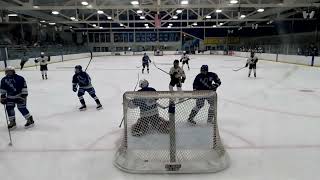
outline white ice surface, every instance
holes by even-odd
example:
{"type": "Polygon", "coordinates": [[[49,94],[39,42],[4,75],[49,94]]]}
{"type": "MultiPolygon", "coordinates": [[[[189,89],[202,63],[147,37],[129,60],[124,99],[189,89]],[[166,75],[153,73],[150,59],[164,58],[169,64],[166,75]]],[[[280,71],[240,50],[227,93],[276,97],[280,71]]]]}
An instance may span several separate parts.
{"type": "MultiPolygon", "coordinates": [[[[231,69],[243,66],[246,62],[243,58],[224,56],[206,56],[192,56],[191,64],[192,70],[186,71],[187,77],[183,89],[192,90],[192,82],[202,64],[208,64],[211,71],[215,72],[221,77],[222,85],[218,91],[219,98],[218,107],[218,117],[220,132],[231,158],[231,168],[216,174],[190,175],[141,175],[124,173],[113,166],[112,161],[122,131],[118,127],[122,117],[122,94],[126,91],[133,90],[137,80],[137,73],[141,71],[135,67],[140,65],[141,57],[135,56],[130,57],[116,56],[94,58],[88,70],[93,80],[93,84],[104,107],[102,111],[96,111],[94,101],[86,94],[85,99],[89,109],[83,113],[78,111],[79,104],[78,99],[71,87],[71,80],[73,73],[73,68],[77,63],[86,66],[88,59],[84,59],[54,64],[49,65],[49,80],[45,81],[41,80],[39,69],[33,67],[17,72],[25,77],[29,88],[28,107],[34,117],[36,125],[33,129],[24,130],[23,126],[25,122],[20,114],[16,111],[17,117],[18,129],[12,132],[13,147],[9,147],[4,111],[0,112],[0,180],[104,180],[108,179],[117,180],[123,179],[130,180],[190,179],[217,180],[309,180],[320,179],[320,111],[320,85],[319,81],[320,73],[318,68],[261,61],[258,65],[258,78],[247,78],[247,70],[235,72],[231,69]],[[314,92],[303,92],[299,90],[311,90],[314,92]]],[[[168,90],[169,76],[151,66],[151,74],[141,76],[148,79],[151,85],[158,90],[168,90]]],[[[168,71],[170,67],[167,63],[171,63],[175,56],[158,56],[151,59],[164,64],[158,66],[168,71]]]]}

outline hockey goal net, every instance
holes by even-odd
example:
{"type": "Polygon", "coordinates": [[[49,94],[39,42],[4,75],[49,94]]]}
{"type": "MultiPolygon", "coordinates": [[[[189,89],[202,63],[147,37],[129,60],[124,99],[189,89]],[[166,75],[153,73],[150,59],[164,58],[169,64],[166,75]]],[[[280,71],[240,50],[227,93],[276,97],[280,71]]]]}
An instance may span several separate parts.
{"type": "Polygon", "coordinates": [[[229,166],[229,158],[220,138],[217,121],[217,94],[212,91],[186,91],[184,92],[126,92],[123,96],[124,129],[121,143],[115,155],[114,165],[124,171],[134,173],[204,173],[221,171],[229,166]],[[188,119],[193,119],[197,124],[190,123],[188,119]]]}
{"type": "Polygon", "coordinates": [[[163,56],[164,54],[165,53],[161,50],[155,50],[154,53],[155,56],[163,56]]]}

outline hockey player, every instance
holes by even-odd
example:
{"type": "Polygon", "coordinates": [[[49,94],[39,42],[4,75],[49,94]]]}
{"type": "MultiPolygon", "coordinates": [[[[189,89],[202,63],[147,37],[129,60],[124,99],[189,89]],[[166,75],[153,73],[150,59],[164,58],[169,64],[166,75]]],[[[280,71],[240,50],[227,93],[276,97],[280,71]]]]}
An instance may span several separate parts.
{"type": "MultiPolygon", "coordinates": [[[[221,81],[216,73],[210,72],[208,70],[208,65],[202,65],[200,74],[197,75],[193,83],[193,88],[195,91],[200,90],[211,90],[216,91],[219,86],[221,85],[221,81]]],[[[192,124],[197,124],[194,120],[194,118],[203,106],[204,106],[205,100],[207,100],[209,105],[208,116],[208,122],[212,122],[212,121],[214,114],[214,104],[213,100],[208,98],[209,99],[197,99],[196,101],[196,105],[192,110],[189,116],[188,121],[188,122],[192,124]]]]}
{"type": "Polygon", "coordinates": [[[146,68],[147,66],[147,71],[149,74],[149,61],[151,64],[151,61],[149,57],[145,52],[144,55],[142,59],[142,64],[143,70],[142,68],[142,73],[144,73],[145,66],[146,68]]]}
{"type": "Polygon", "coordinates": [[[27,121],[25,125],[24,124],[25,128],[29,128],[33,126],[34,124],[33,118],[30,114],[26,106],[26,103],[28,94],[26,82],[24,78],[23,77],[16,74],[15,71],[14,67],[8,67],[4,70],[6,75],[1,81],[1,85],[0,89],[1,95],[1,103],[5,105],[9,120],[8,129],[12,130],[16,128],[15,110],[14,109],[16,104],[18,109],[27,121]]]}
{"type": "Polygon", "coordinates": [[[42,76],[43,81],[44,79],[48,79],[47,74],[48,69],[47,65],[50,60],[51,59],[47,56],[46,58],[44,52],[41,52],[40,54],[40,58],[35,59],[35,63],[41,62],[40,63],[40,69],[42,76]]]}
{"type": "Polygon", "coordinates": [[[187,63],[188,69],[189,70],[190,70],[189,63],[190,58],[189,57],[186,52],[187,51],[184,51],[180,60],[181,63],[182,61],[182,69],[185,63],[186,65],[187,63]]]}
{"type": "Polygon", "coordinates": [[[86,109],[86,104],[84,99],[83,96],[86,93],[84,92],[88,92],[90,96],[94,99],[97,105],[96,109],[98,110],[102,109],[102,106],[98,98],[95,93],[95,89],[93,87],[91,83],[91,79],[89,75],[86,72],[82,71],[82,67],[80,65],[76,65],[78,66],[75,66],[75,73],[73,77],[72,84],[73,82],[73,91],[76,92],[77,92],[77,86],[79,86],[78,95],[80,102],[82,106],[78,109],[81,111],[87,110],[86,109]]]}
{"type": "Polygon", "coordinates": [[[171,80],[169,86],[169,90],[172,91],[173,91],[173,87],[176,86],[178,91],[182,91],[182,83],[184,83],[186,79],[186,76],[184,71],[179,65],[179,60],[174,60],[174,65],[170,70],[169,74],[171,78],[171,80]]]}
{"type": "Polygon", "coordinates": [[[252,51],[250,56],[247,60],[246,66],[244,67],[248,67],[249,65],[249,70],[248,77],[252,76],[251,75],[251,72],[253,68],[254,73],[254,77],[256,77],[256,65],[258,61],[258,58],[256,57],[254,52],[252,51]]]}
{"type": "Polygon", "coordinates": [[[23,56],[21,59],[20,66],[20,70],[22,70],[24,66],[24,65],[29,59],[26,55],[26,51],[25,53],[24,51],[23,56]]]}
{"type": "MultiPolygon", "coordinates": [[[[158,108],[157,100],[155,99],[139,99],[138,98],[131,100],[129,103],[129,108],[134,108],[139,107],[140,111],[140,117],[137,121],[132,127],[132,128],[131,132],[133,136],[141,136],[145,135],[148,131],[149,129],[153,129],[161,133],[168,133],[169,131],[169,121],[167,121],[159,115],[158,108]]],[[[141,88],[139,92],[149,91],[150,92],[156,92],[155,88],[149,87],[149,84],[147,80],[142,80],[138,83],[141,88]]]]}

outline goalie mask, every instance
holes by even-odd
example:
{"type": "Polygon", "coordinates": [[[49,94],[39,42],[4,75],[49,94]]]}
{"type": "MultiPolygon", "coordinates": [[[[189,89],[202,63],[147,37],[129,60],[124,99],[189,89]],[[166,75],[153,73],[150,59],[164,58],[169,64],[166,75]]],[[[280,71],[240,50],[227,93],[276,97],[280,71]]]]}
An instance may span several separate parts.
{"type": "Polygon", "coordinates": [[[143,88],[147,88],[149,86],[149,82],[147,80],[143,79],[144,80],[140,80],[139,85],[139,87],[143,88]]]}

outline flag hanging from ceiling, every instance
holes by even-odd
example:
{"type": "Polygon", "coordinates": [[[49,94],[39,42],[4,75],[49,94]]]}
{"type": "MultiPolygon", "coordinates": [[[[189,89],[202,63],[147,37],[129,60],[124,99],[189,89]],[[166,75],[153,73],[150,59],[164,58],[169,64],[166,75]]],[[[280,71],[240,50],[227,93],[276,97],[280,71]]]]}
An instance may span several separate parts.
{"type": "Polygon", "coordinates": [[[159,14],[156,14],[155,17],[155,26],[156,28],[160,28],[161,26],[161,19],[159,14]]]}

